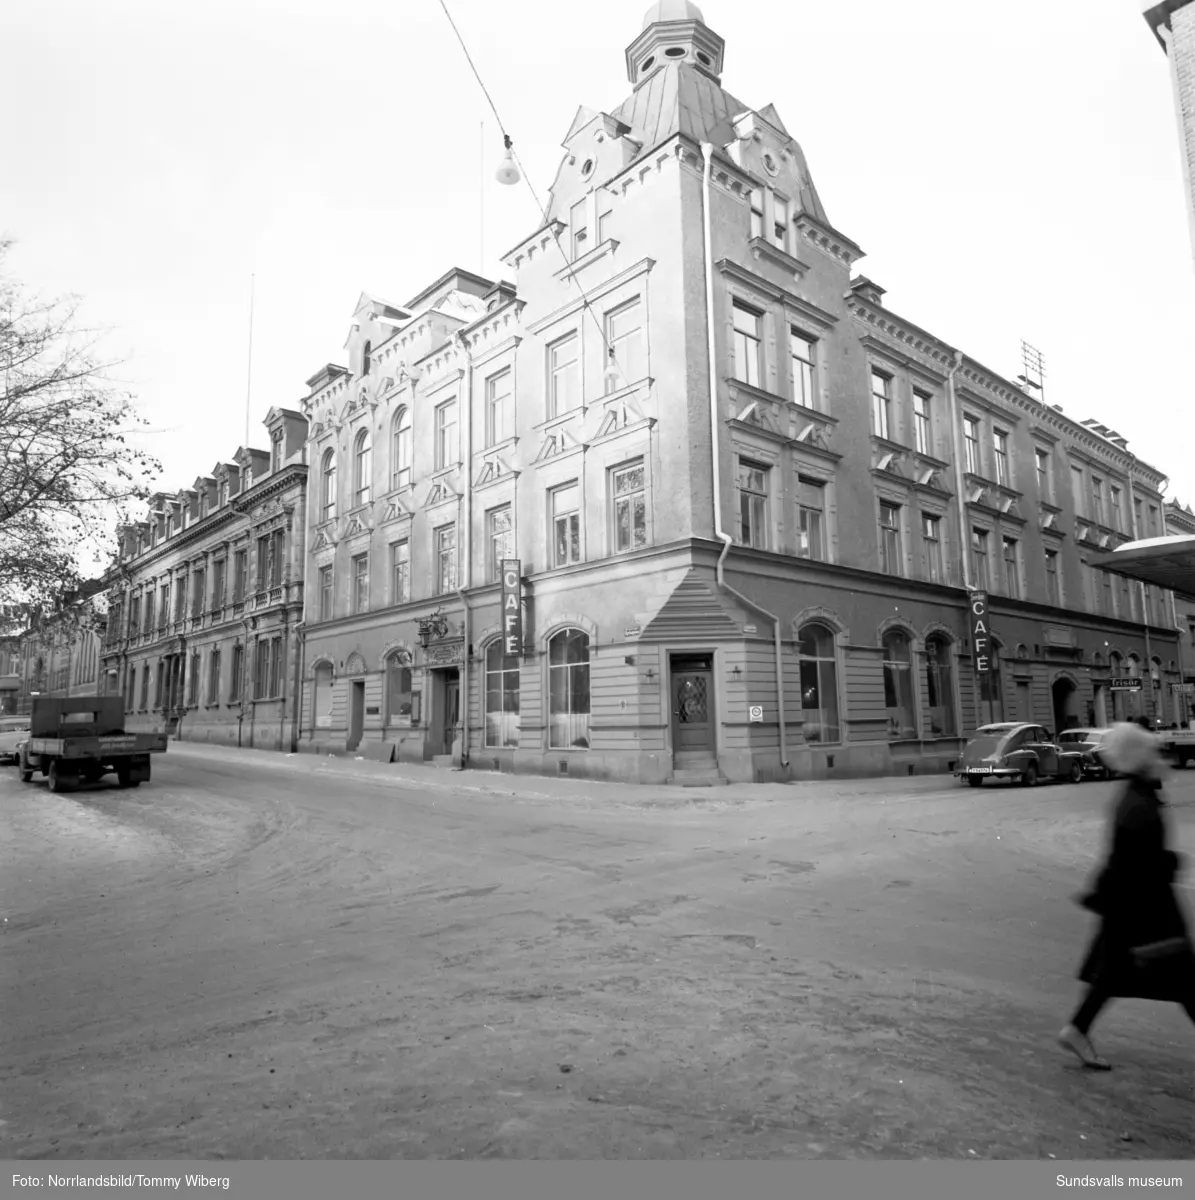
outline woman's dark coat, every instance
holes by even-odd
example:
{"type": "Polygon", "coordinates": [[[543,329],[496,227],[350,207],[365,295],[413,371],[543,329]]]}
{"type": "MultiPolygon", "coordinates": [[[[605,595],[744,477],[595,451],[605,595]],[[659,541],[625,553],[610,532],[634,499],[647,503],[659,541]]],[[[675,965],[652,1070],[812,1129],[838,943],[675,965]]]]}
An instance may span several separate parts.
{"type": "Polygon", "coordinates": [[[1100,927],[1078,974],[1081,981],[1090,984],[1097,981],[1116,997],[1180,1001],[1195,994],[1195,955],[1173,885],[1179,866],[1179,856],[1166,848],[1158,783],[1133,777],[1127,783],[1113,813],[1109,855],[1090,893],[1080,902],[1101,917],[1100,927]],[[1178,936],[1187,939],[1187,949],[1182,955],[1141,968],[1134,961],[1130,949],[1178,936]]]}

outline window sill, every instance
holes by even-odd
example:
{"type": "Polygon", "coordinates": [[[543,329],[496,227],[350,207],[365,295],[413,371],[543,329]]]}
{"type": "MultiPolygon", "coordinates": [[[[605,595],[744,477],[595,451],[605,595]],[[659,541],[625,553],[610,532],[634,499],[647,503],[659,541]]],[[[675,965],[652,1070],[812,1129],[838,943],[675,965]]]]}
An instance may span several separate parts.
{"type": "Polygon", "coordinates": [[[583,417],[589,408],[583,401],[580,405],[552,417],[541,423],[534,426],[533,430],[537,433],[550,431],[576,417],[583,417]]]}

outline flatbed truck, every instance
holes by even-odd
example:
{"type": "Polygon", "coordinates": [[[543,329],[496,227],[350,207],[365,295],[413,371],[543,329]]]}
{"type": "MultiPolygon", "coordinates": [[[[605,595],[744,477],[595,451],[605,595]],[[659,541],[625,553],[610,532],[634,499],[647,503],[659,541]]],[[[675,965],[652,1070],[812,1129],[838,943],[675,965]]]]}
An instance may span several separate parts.
{"type": "Polygon", "coordinates": [[[151,755],[167,751],[166,733],[126,733],[124,729],[124,701],[120,695],[66,698],[40,697],[33,699],[29,737],[19,748],[19,769],[22,782],[31,782],[36,771],[46,776],[50,792],[58,792],[81,783],[92,783],[109,773],[115,774],[119,787],[134,787],[151,779],[151,755]]]}

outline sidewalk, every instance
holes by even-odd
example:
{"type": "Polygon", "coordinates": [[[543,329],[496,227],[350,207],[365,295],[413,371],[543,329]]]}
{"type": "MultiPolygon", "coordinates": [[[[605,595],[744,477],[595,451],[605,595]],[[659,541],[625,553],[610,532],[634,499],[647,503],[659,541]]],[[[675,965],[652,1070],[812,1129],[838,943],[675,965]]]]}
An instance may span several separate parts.
{"type": "Polygon", "coordinates": [[[953,789],[956,785],[951,775],[933,775],[797,781],[782,783],[731,783],[720,787],[691,788],[662,784],[640,784],[513,773],[471,768],[462,770],[410,763],[382,763],[351,755],[298,754],[170,740],[168,757],[243,763],[279,770],[383,784],[388,781],[420,788],[548,801],[586,802],[604,807],[670,808],[710,808],[764,804],[803,799],[936,792],[953,789]]]}

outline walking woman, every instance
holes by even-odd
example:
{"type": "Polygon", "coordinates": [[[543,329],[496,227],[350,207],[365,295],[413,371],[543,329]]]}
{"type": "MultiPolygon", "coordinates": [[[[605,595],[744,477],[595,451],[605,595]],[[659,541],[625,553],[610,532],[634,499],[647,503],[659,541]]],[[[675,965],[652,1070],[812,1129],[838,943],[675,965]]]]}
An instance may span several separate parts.
{"type": "Polygon", "coordinates": [[[1090,892],[1078,901],[1100,917],[1099,929],[1079,972],[1079,979],[1089,988],[1069,1024],[1058,1035],[1059,1044],[1076,1055],[1086,1067],[1108,1071],[1110,1064],[1096,1052],[1088,1035],[1096,1016],[1112,997],[1135,998],[1178,1002],[1195,1023],[1195,953],[1173,885],[1180,868],[1180,856],[1167,848],[1160,791],[1164,770],[1156,737],[1136,724],[1118,723],[1112,727],[1100,750],[1107,766],[1126,778],[1112,814],[1108,856],[1090,892]]]}

